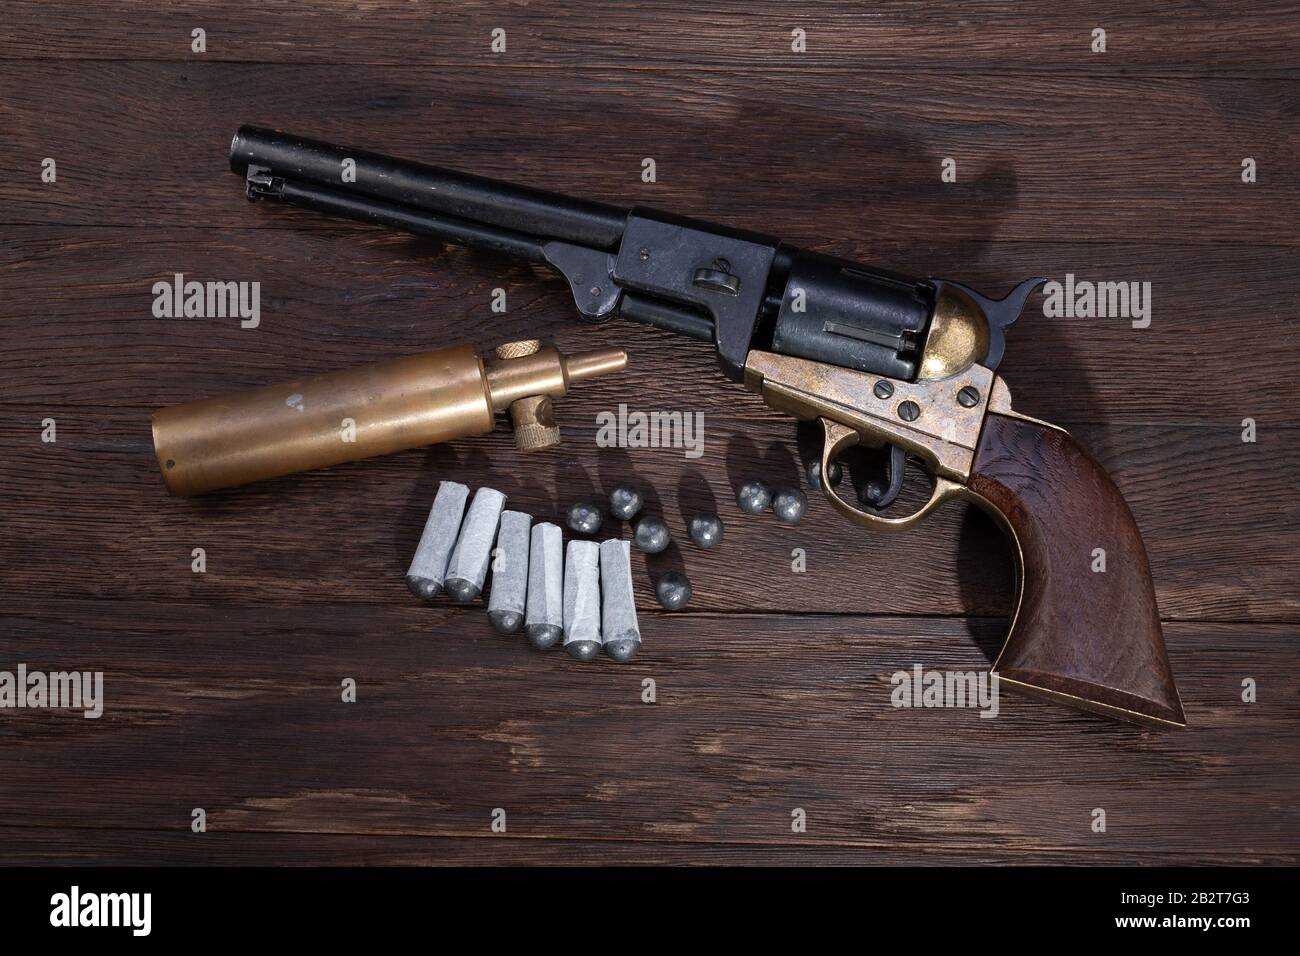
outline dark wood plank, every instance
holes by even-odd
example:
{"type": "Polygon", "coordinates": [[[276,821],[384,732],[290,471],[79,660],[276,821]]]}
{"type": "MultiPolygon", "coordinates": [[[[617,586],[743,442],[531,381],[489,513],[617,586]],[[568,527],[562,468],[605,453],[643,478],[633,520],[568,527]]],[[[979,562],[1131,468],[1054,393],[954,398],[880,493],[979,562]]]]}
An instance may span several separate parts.
{"type": "Polygon", "coordinates": [[[1102,3],[1070,2],[1038,5],[964,0],[935,8],[902,1],[822,4],[801,0],[770,8],[737,0],[711,3],[706,9],[688,1],[625,3],[568,2],[561,7],[506,6],[481,0],[434,6],[391,0],[370,0],[360,9],[345,0],[318,0],[310,5],[276,2],[257,4],[179,2],[148,10],[125,0],[98,0],[94,16],[34,0],[10,0],[0,56],[9,58],[128,59],[165,61],[418,64],[445,68],[465,64],[513,67],[538,65],[617,66],[637,71],[708,66],[762,72],[777,66],[823,69],[871,64],[875,70],[1005,72],[1028,69],[1086,72],[1182,71],[1295,71],[1299,22],[1294,4],[1274,0],[1243,5],[1228,2],[1102,3]],[[207,53],[192,54],[189,34],[198,25],[208,31],[207,53]],[[491,30],[498,26],[507,30],[507,52],[498,56],[490,51],[491,30]],[[1092,30],[1100,25],[1108,31],[1108,53],[1091,53],[1092,30]],[[808,32],[806,53],[792,53],[790,33],[797,26],[808,32]]]}
{"type": "MultiPolygon", "coordinates": [[[[510,835],[461,836],[213,831],[200,835],[164,829],[143,830],[104,828],[12,827],[0,823],[0,837],[6,840],[6,863],[13,866],[48,865],[233,866],[270,863],[294,866],[481,866],[566,864],[571,865],[714,865],[739,866],[842,865],[850,866],[1060,864],[1063,860],[1072,865],[1186,865],[1193,861],[1184,852],[1159,850],[1134,851],[1110,847],[1078,848],[1065,855],[1058,850],[1026,848],[1010,851],[976,848],[930,850],[905,843],[855,846],[807,839],[804,843],[710,842],[677,839],[639,840],[514,837],[510,835]]],[[[1196,855],[1195,863],[1233,866],[1246,862],[1240,853],[1210,849],[1196,855]]],[[[1288,856],[1269,853],[1248,862],[1285,863],[1288,856]]]]}
{"type": "Polygon", "coordinates": [[[1292,2],[957,3],[719,4],[410,5],[399,0],[169,4],[165,9],[109,0],[94,7],[16,0],[6,5],[0,52],[6,145],[0,163],[0,667],[104,669],[106,716],[7,710],[0,722],[0,833],[6,863],[1297,863],[1297,664],[1300,436],[1294,419],[1300,187],[1289,173],[1300,144],[1300,12],[1292,2]],[[558,285],[526,268],[287,210],[248,207],[225,163],[230,134],[249,121],[614,202],[669,207],[914,274],[951,276],[996,293],[1031,274],[1153,282],[1153,325],[1043,318],[1036,300],[1013,333],[1003,370],[1021,411],[1065,425],[1115,477],[1146,540],[1170,655],[1191,726],[1183,733],[1142,732],[1006,693],[996,721],[967,710],[894,710],[889,674],[913,666],[984,670],[999,644],[1011,596],[1009,554],[988,519],[953,507],[907,536],[871,536],[845,526],[818,502],[797,530],[738,514],[729,488],[743,477],[798,480],[795,426],[720,379],[704,349],[643,328],[579,326],[558,285]],[[186,502],[165,498],[150,452],[147,413],[155,406],[476,338],[484,345],[527,335],[631,349],[629,373],[576,392],[561,409],[567,445],[523,473],[504,433],[186,502]],[[539,517],[633,476],[680,534],[684,513],[714,503],[729,523],[723,550],[634,559],[646,647],[634,665],[580,664],[494,635],[480,610],[416,605],[400,580],[438,479],[497,485],[539,517]],[[262,327],[153,319],[151,284],[172,274],[262,282],[262,327]],[[706,418],[706,454],[595,448],[593,418],[623,400],[643,409],[701,410],[706,418]],[[697,588],[692,611],[670,616],[654,606],[650,572],[685,567],[697,588]],[[360,680],[359,704],[338,702],[342,677],[360,680]],[[189,833],[192,807],[207,808],[211,833],[189,833]],[[509,53],[488,52],[491,27],[508,29],[509,53]],[[507,807],[510,832],[490,834],[487,814],[507,807]],[[1110,53],[1088,52],[1093,27],[1107,28],[1110,53]],[[508,289],[508,315],[487,311],[495,286],[508,289]],[[208,30],[209,53],[188,52],[192,27],[208,30]],[[940,160],[958,159],[958,183],[939,182],[940,160]],[[809,30],[808,53],[789,52],[793,27],[809,30]],[[790,573],[793,546],[808,549],[808,573],[790,573]],[[39,182],[43,157],[58,159],[58,183],[39,182]],[[190,548],[207,549],[208,573],[190,572],[190,548]],[[1240,183],[1244,156],[1258,160],[1259,183],[1240,183]],[[644,156],[657,159],[659,182],[639,183],[644,156]],[[58,419],[59,442],[39,442],[43,418],[58,419]],[[809,812],[808,833],[789,832],[794,806],[809,812]],[[1259,703],[1240,702],[1242,679],[1259,681],[1259,703]],[[658,704],[639,702],[643,678],[657,681],[658,704]],[[1245,417],[1258,421],[1258,443],[1240,441],[1245,417]],[[1107,809],[1107,833],[1089,829],[1096,806],[1107,809]]]}
{"type": "Polygon", "coordinates": [[[624,204],[658,205],[812,242],[872,236],[906,239],[1125,241],[1147,244],[1233,242],[1297,245],[1300,223],[1288,212],[1300,203],[1300,185],[1286,173],[1300,145],[1294,122],[1300,80],[1263,79],[834,74],[789,69],[756,79],[731,71],[555,70],[525,81],[514,71],[484,68],[446,73],[419,67],[205,64],[0,62],[0,99],[6,102],[10,147],[0,159],[0,200],[4,223],[161,224],[215,228],[247,227],[251,213],[236,201],[225,152],[241,122],[280,127],[342,143],[624,204]],[[59,161],[59,183],[42,184],[38,172],[44,156],[59,161]],[[1248,156],[1258,161],[1259,183],[1241,183],[1241,161],[1248,156]],[[958,160],[957,183],[940,182],[943,158],[958,160]],[[657,159],[657,183],[640,182],[644,157],[657,159]]]}
{"type": "Polygon", "coordinates": [[[0,747],[9,757],[0,785],[8,827],[94,827],[184,831],[194,806],[205,807],[211,831],[488,836],[492,808],[505,807],[512,836],[796,845],[813,861],[820,846],[844,844],[916,861],[948,852],[984,858],[1026,850],[1039,860],[1152,852],[1186,863],[1235,856],[1240,862],[1295,860],[1297,822],[1287,808],[1300,768],[1289,731],[1298,715],[1293,625],[1170,624],[1167,642],[1192,726],[1185,732],[1145,731],[1004,693],[997,719],[980,719],[975,710],[901,710],[890,706],[890,673],[910,668],[984,668],[996,622],[829,616],[645,614],[646,654],[631,665],[583,665],[493,634],[476,609],[336,605],[311,609],[133,602],[63,601],[10,611],[0,656],[39,668],[105,668],[105,713],[97,722],[66,712],[24,711],[0,724],[0,747]],[[1240,702],[1240,680],[1258,678],[1259,703],[1240,702]],[[339,702],[339,681],[358,679],[358,703],[339,702]],[[808,811],[809,833],[791,834],[792,808],[808,811]],[[657,704],[640,703],[643,678],[656,680],[657,704]],[[1107,809],[1107,833],[1091,832],[1091,810],[1107,809]]]}

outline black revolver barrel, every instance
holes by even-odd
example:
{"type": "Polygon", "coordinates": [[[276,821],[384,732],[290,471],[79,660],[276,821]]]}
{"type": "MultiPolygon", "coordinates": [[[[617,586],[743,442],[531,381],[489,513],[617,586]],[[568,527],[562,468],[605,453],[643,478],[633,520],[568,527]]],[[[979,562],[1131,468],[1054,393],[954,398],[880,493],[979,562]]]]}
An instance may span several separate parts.
{"type": "Polygon", "coordinates": [[[382,226],[453,243],[490,251],[541,264],[545,263],[544,238],[478,222],[445,215],[312,183],[286,180],[274,187],[276,198],[289,204],[331,215],[382,226]]]}
{"type": "Polygon", "coordinates": [[[364,194],[381,202],[494,226],[513,233],[559,240],[608,251],[617,250],[629,210],[360,150],[354,150],[269,129],[245,126],[238,129],[230,145],[231,170],[245,176],[250,166],[265,167],[297,181],[330,189],[346,182],[349,195],[364,194]],[[346,160],[354,162],[354,179],[344,180],[346,160]]]}
{"type": "Polygon", "coordinates": [[[935,285],[785,245],[777,239],[638,207],[627,209],[257,127],[241,126],[231,142],[230,167],[245,178],[248,198],[264,198],[499,253],[551,267],[570,282],[580,314],[595,321],[614,315],[715,344],[724,373],[740,380],[747,352],[754,347],[909,381],[917,375],[920,346],[935,305],[935,285]]]}

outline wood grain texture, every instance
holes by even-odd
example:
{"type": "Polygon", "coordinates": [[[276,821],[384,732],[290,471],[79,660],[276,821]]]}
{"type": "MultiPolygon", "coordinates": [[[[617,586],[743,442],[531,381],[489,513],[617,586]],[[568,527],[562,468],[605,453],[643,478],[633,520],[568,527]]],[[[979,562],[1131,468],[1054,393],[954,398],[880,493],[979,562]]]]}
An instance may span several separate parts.
{"type": "Polygon", "coordinates": [[[28,59],[192,61],[457,66],[615,66],[631,71],[677,71],[685,65],[760,73],[777,65],[832,71],[872,64],[874,70],[1008,72],[1021,70],[1109,72],[1160,71],[1270,73],[1295,74],[1300,13],[1287,2],[1086,3],[1081,0],[1030,7],[1009,1],[961,0],[938,7],[901,0],[824,4],[803,0],[768,7],[738,0],[711,3],[707,10],[687,0],[611,4],[586,0],[542,7],[475,0],[437,7],[394,0],[317,0],[311,4],[270,0],[249,8],[220,0],[184,0],[155,11],[124,0],[99,0],[102,22],[88,24],[83,16],[40,0],[15,0],[7,5],[8,32],[0,46],[0,57],[28,59]],[[1099,26],[1108,31],[1107,55],[1092,53],[1092,31],[1099,26]],[[207,53],[192,53],[190,35],[195,26],[207,30],[207,53]],[[491,52],[491,30],[506,30],[508,56],[491,52]],[[807,33],[806,52],[792,51],[792,29],[807,33]]]}
{"type": "MultiPolygon", "coordinates": [[[[1294,860],[1294,820],[1283,795],[1300,771],[1288,729],[1300,714],[1290,625],[1169,624],[1169,645],[1194,731],[1161,733],[1110,722],[1022,697],[1003,695],[997,719],[981,719],[974,709],[895,709],[890,675],[910,667],[972,669],[985,667],[1005,625],[1002,620],[796,615],[643,614],[645,653],[631,665],[578,665],[560,653],[541,654],[492,631],[480,609],[404,604],[269,608],[124,601],[109,615],[102,601],[66,601],[11,616],[2,652],[48,670],[65,661],[104,662],[107,705],[99,721],[49,711],[0,724],[7,765],[0,792],[6,801],[5,827],[75,827],[185,832],[193,806],[207,809],[211,833],[247,833],[246,854],[258,854],[253,836],[262,832],[467,837],[491,842],[490,813],[503,806],[522,860],[549,839],[650,840],[643,856],[690,860],[698,843],[785,848],[791,859],[817,860],[819,847],[875,849],[892,862],[1016,857],[1094,862],[1176,853],[1185,862],[1294,860]],[[1262,674],[1258,704],[1243,705],[1237,693],[1244,674],[1262,674]],[[338,686],[347,675],[359,681],[357,704],[341,704],[338,686]],[[809,834],[792,834],[789,814],[798,806],[811,816],[809,834]],[[1091,832],[1091,810],[1107,808],[1108,833],[1091,832]],[[657,704],[641,703],[642,680],[656,680],[657,704]]],[[[417,844],[431,860],[439,847],[417,844]]]]}
{"type": "Polygon", "coordinates": [[[103,669],[107,709],[98,721],[59,711],[0,711],[0,835],[5,863],[1294,863],[1300,860],[1297,639],[1300,635],[1300,427],[1296,422],[1300,123],[1300,16],[1290,3],[834,4],[411,4],[396,0],[95,5],[14,0],[0,32],[0,668],[103,669]],[[812,451],[807,434],[720,377],[707,350],[647,328],[577,323],[561,285],[529,267],[243,200],[225,152],[239,123],[257,123],[616,203],[666,207],[911,274],[947,276],[998,293],[1030,275],[1152,282],[1152,323],[1047,318],[1037,298],[1011,333],[1003,373],[1019,411],[1064,425],[1115,479],[1146,542],[1168,649],[1192,728],[1175,734],[1144,731],[1006,694],[998,714],[891,706],[892,674],[911,667],[983,671],[997,653],[1012,605],[1012,557],[995,524],[976,509],[951,505],[910,535],[873,537],[840,522],[817,499],[797,529],[739,514],[730,494],[748,476],[795,484],[812,451]],[[158,406],[472,340],[483,346],[537,334],[567,349],[619,344],[633,355],[627,374],[578,388],[558,406],[566,445],[520,469],[506,432],[182,502],[165,497],[150,448],[148,414],[158,406]],[[539,518],[634,478],[680,539],[690,511],[716,507],[728,525],[722,550],[633,557],[645,645],[636,663],[582,665],[494,635],[480,609],[416,605],[401,579],[439,479],[498,487],[539,518]],[[174,275],[261,282],[261,325],[152,317],[152,284],[174,275]],[[596,448],[595,415],[618,405],[704,413],[705,451],[596,448]],[[658,611],[650,584],[667,567],[688,571],[696,597],[685,614],[658,611]],[[192,808],[208,810],[210,833],[189,832],[192,808]],[[489,53],[492,27],[507,29],[508,54],[489,53]],[[1093,27],[1108,29],[1108,53],[1088,52],[1093,27]],[[343,677],[360,682],[356,705],[339,701],[343,677]],[[489,832],[492,808],[508,810],[508,833],[489,832]],[[207,30],[208,53],[189,52],[192,28],[207,30]],[[808,53],[789,51],[794,27],[808,29],[808,53]],[[1242,158],[1258,161],[1258,183],[1241,183],[1242,158]],[[939,181],[943,158],[958,160],[958,182],[939,181]],[[658,182],[639,181],[645,156],[656,158],[658,182]],[[507,290],[507,314],[489,311],[494,288],[507,290]],[[40,181],[43,158],[57,159],[57,183],[40,181]],[[192,548],[206,549],[207,573],[190,571],[192,548]],[[1093,808],[1107,809],[1107,832],[1091,831],[1093,808]],[[808,812],[808,832],[791,832],[793,809],[808,812]],[[792,549],[806,550],[807,572],[791,573],[792,549]],[[657,703],[641,702],[644,679],[656,680],[657,703]],[[45,419],[57,421],[58,441],[40,441],[45,419]]]}
{"type": "Polygon", "coordinates": [[[1015,687],[1113,716],[1183,726],[1186,720],[1167,657],[1146,550],[1130,510],[1107,473],[1068,434],[1042,424],[999,414],[987,415],[967,485],[1009,530],[1017,557],[1018,592],[1011,628],[993,671],[1015,687]]]}
{"type": "MultiPolygon", "coordinates": [[[[630,350],[633,374],[640,362],[655,362],[635,386],[645,405],[685,398],[706,410],[775,421],[777,417],[752,395],[725,391],[713,357],[690,342],[635,324],[587,325],[577,319],[564,281],[528,266],[288,209],[246,203],[237,177],[217,169],[213,211],[242,217],[241,228],[9,226],[0,237],[0,265],[9,294],[0,299],[0,372],[7,384],[0,401],[36,406],[153,407],[212,394],[419,352],[441,343],[448,328],[484,347],[536,333],[570,348],[622,345],[630,350]],[[156,319],[152,314],[155,281],[171,281],[177,271],[191,278],[232,277],[261,282],[261,326],[242,330],[237,321],[156,319]],[[506,290],[508,313],[491,312],[492,289],[506,290]],[[158,376],[158,363],[164,358],[177,375],[158,376]]],[[[1064,426],[1158,424],[1239,436],[1243,416],[1261,424],[1260,447],[1239,448],[1245,468],[1254,452],[1289,456],[1292,443],[1273,440],[1272,429],[1294,425],[1294,393],[1286,384],[1300,361],[1300,340],[1286,319],[1300,311],[1300,259],[1291,248],[1260,245],[1158,248],[1139,244],[969,242],[930,238],[917,244],[874,236],[868,225],[853,239],[813,242],[820,250],[913,274],[944,274],[999,295],[1028,275],[1118,277],[1152,283],[1151,325],[1140,330],[1124,319],[1047,318],[1037,295],[1010,332],[1002,371],[1026,413],[1064,426]],[[1218,375],[1210,389],[1186,362],[1197,355],[1217,357],[1242,374],[1218,375]]],[[[627,398],[627,385],[620,379],[587,384],[582,392],[605,404],[627,398]]]]}
{"type": "MultiPolygon", "coordinates": [[[[151,447],[147,408],[0,407],[0,492],[9,503],[3,514],[4,593],[61,598],[116,597],[283,605],[406,600],[403,577],[440,479],[499,487],[519,509],[557,520],[569,505],[631,479],[647,492],[647,509],[664,517],[680,545],[661,558],[634,557],[639,574],[677,567],[693,580],[696,607],[719,611],[1005,615],[1011,609],[1012,555],[997,527],[977,510],[953,503],[908,535],[874,536],[842,521],[814,494],[806,521],[794,529],[741,513],[732,499],[734,486],[755,474],[777,484],[798,482],[802,452],[793,423],[775,418],[757,422],[729,415],[724,406],[732,393],[719,381],[707,406],[644,391],[651,375],[629,378],[625,393],[607,396],[646,408],[701,410],[705,415],[705,455],[692,461],[673,449],[596,449],[594,418],[606,401],[575,390],[559,408],[566,444],[535,459],[527,473],[516,472],[512,437],[503,429],[486,437],[287,478],[190,501],[167,498],[151,447]],[[728,532],[723,550],[707,554],[684,545],[686,519],[699,508],[718,511],[728,532]],[[803,547],[811,573],[798,580],[790,576],[792,549],[803,547]],[[193,547],[204,547],[210,557],[206,575],[188,573],[193,547]],[[53,446],[40,442],[41,422],[52,413],[61,437],[53,446]],[[754,588],[755,571],[770,585],[754,588]]],[[[1132,506],[1150,552],[1160,608],[1170,619],[1294,622],[1299,615],[1295,590],[1300,537],[1278,505],[1290,485],[1280,469],[1297,467],[1297,428],[1272,434],[1261,451],[1243,454],[1239,429],[1217,433],[1158,426],[1075,429],[1075,435],[1108,469],[1132,506]],[[1204,490],[1230,472],[1258,494],[1228,507],[1204,490]],[[1274,461],[1266,455],[1274,442],[1292,449],[1274,461]]]]}
{"type": "Polygon", "coordinates": [[[1147,77],[874,73],[829,75],[792,68],[758,77],[742,71],[542,70],[524,82],[516,72],[483,66],[452,73],[406,66],[292,66],[260,64],[0,61],[0,90],[14,147],[0,158],[6,224],[161,224],[221,229],[249,226],[251,212],[235,201],[226,153],[240,123],[287,128],[302,135],[454,167],[611,202],[663,206],[808,243],[880,237],[923,242],[938,238],[1091,242],[1124,239],[1143,244],[1234,242],[1296,246],[1300,225],[1287,211],[1300,201],[1300,186],[1286,171],[1300,144],[1295,124],[1300,78],[1147,77]],[[47,155],[62,160],[58,189],[48,188],[34,172],[47,155]],[[1240,182],[1242,157],[1255,158],[1261,180],[1252,187],[1240,182]],[[657,182],[641,183],[641,161],[656,158],[657,182]],[[957,160],[957,182],[939,179],[944,158],[957,160]]]}

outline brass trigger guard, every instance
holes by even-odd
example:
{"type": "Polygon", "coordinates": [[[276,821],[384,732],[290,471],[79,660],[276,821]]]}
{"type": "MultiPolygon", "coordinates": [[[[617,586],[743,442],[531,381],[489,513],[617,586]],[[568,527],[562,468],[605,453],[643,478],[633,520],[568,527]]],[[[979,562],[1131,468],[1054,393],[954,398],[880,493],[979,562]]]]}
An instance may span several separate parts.
{"type": "MultiPolygon", "coordinates": [[[[936,476],[934,490],[928,502],[913,514],[896,518],[890,518],[857,508],[847,502],[837,494],[829,481],[820,482],[823,491],[832,507],[842,515],[860,526],[879,531],[896,532],[910,529],[950,498],[963,496],[964,487],[942,476],[936,476]]],[[[856,430],[821,416],[820,421],[824,438],[821,465],[822,476],[831,474],[831,464],[844,451],[860,443],[862,437],[856,430]]]]}

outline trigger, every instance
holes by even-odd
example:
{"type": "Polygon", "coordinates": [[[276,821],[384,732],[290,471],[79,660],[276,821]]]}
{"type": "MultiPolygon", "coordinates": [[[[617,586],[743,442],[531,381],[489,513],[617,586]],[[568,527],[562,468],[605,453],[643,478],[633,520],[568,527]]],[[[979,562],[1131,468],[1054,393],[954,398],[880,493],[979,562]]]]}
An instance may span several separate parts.
{"type": "Polygon", "coordinates": [[[906,458],[906,454],[903,448],[897,445],[890,445],[889,459],[886,472],[886,481],[875,479],[868,482],[863,490],[863,503],[877,510],[883,510],[895,501],[902,489],[906,458]]]}

